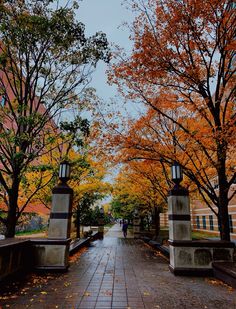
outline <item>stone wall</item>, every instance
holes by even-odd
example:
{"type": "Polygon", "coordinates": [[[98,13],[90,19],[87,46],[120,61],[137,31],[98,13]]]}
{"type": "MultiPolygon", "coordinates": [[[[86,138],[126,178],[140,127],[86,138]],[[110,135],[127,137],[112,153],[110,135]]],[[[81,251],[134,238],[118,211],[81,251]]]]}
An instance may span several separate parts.
{"type": "Polygon", "coordinates": [[[17,240],[13,238],[13,239],[0,240],[0,280],[4,279],[6,277],[17,272],[26,270],[27,268],[28,272],[31,268],[31,262],[32,264],[31,256],[32,258],[30,242],[29,240],[17,240]]]}
{"type": "Polygon", "coordinates": [[[212,263],[220,261],[233,261],[234,243],[227,242],[221,241],[209,241],[203,240],[201,241],[169,241],[170,259],[170,270],[176,274],[183,275],[195,275],[212,274],[212,263]]]}
{"type": "Polygon", "coordinates": [[[32,252],[32,256],[34,263],[34,269],[43,270],[66,270],[69,266],[68,262],[69,248],[71,239],[69,238],[64,240],[50,239],[31,239],[32,252]]]}

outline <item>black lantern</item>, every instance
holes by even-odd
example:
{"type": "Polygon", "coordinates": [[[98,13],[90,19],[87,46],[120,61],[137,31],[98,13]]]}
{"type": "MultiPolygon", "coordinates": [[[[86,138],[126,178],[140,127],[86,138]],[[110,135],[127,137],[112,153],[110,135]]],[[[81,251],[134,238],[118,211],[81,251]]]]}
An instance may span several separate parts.
{"type": "Polygon", "coordinates": [[[175,184],[179,184],[183,179],[182,167],[175,161],[173,165],[171,167],[171,176],[172,180],[175,184]]]}
{"type": "Polygon", "coordinates": [[[100,209],[100,216],[103,217],[104,215],[104,210],[102,206],[100,209]]]}
{"type": "Polygon", "coordinates": [[[60,163],[59,174],[59,178],[62,182],[66,183],[68,179],[69,181],[70,175],[70,165],[68,161],[65,160],[60,163]]]}

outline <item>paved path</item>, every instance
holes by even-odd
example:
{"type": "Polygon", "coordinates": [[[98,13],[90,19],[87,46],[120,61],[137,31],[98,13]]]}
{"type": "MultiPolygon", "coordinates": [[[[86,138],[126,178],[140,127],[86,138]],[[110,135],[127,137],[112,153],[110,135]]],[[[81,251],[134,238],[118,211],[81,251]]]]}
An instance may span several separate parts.
{"type": "Polygon", "coordinates": [[[176,277],[168,271],[168,261],[144,244],[139,240],[134,240],[131,236],[126,239],[122,237],[120,225],[115,225],[106,235],[104,239],[93,243],[71,266],[68,273],[44,277],[41,282],[38,276],[19,289],[18,293],[11,298],[0,300],[0,308],[15,308],[19,309],[24,308],[48,309],[55,308],[67,309],[78,308],[84,309],[97,308],[104,309],[108,308],[121,309],[155,309],[159,308],[166,309],[176,308],[181,309],[225,309],[236,309],[236,291],[211,278],[176,277]]]}

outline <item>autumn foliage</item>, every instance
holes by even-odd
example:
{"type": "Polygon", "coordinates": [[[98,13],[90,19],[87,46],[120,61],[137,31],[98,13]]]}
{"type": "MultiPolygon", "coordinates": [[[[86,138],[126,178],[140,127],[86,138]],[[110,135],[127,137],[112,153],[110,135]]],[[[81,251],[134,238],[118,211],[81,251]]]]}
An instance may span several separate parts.
{"type": "Polygon", "coordinates": [[[228,216],[228,204],[236,192],[229,194],[229,189],[236,179],[234,150],[236,133],[235,94],[235,10],[233,1],[223,0],[208,0],[204,1],[186,0],[152,0],[146,1],[134,0],[129,3],[137,15],[133,25],[131,36],[134,43],[132,54],[128,56],[118,50],[115,55],[116,61],[109,74],[110,82],[118,85],[120,91],[125,98],[137,103],[142,102],[146,107],[145,114],[138,119],[128,124],[122,132],[113,134],[113,140],[120,152],[123,161],[142,160],[149,160],[162,163],[170,166],[175,161],[181,164],[187,177],[186,184],[194,190],[198,189],[200,196],[209,207],[216,204],[220,228],[221,238],[225,240],[230,240],[228,216]]]}

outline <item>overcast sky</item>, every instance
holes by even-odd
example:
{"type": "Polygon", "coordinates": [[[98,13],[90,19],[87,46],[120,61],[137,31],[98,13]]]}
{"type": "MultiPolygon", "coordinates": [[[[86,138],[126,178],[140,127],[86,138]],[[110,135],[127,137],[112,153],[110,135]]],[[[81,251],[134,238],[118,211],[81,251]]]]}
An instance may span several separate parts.
{"type": "MultiPolygon", "coordinates": [[[[109,42],[117,44],[122,47],[129,51],[131,50],[132,44],[129,40],[129,32],[122,24],[125,22],[132,22],[133,18],[134,18],[133,14],[122,5],[123,0],[84,0],[78,3],[80,7],[78,12],[78,16],[79,20],[85,24],[86,30],[86,35],[92,35],[99,31],[106,33],[109,42]]],[[[98,96],[104,99],[107,99],[114,96],[116,92],[114,87],[108,86],[106,82],[106,73],[105,75],[106,65],[101,63],[100,63],[94,75],[93,76],[93,80],[91,86],[97,89],[98,96]]]]}

